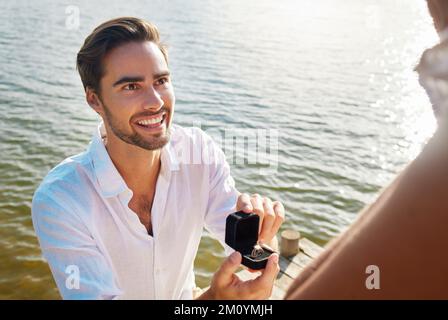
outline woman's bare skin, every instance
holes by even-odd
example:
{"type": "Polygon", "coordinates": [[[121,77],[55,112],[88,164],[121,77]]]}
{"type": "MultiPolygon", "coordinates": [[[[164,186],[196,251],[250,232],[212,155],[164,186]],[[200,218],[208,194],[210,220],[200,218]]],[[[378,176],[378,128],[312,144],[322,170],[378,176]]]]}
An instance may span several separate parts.
{"type": "Polygon", "coordinates": [[[287,294],[286,299],[429,299],[448,298],[448,218],[448,125],[443,125],[437,131],[423,151],[381,195],[375,203],[368,207],[357,222],[342,236],[331,244],[318,259],[299,276],[293,284],[287,294]],[[366,269],[368,265],[377,265],[380,271],[380,289],[367,290],[365,283],[367,278],[366,269]]]}
{"type": "MultiPolygon", "coordinates": [[[[331,242],[323,253],[305,269],[293,283],[286,295],[285,299],[448,299],[448,121],[438,118],[438,129],[417,158],[407,166],[391,184],[383,190],[377,200],[371,205],[365,208],[353,225],[342,235],[331,242]],[[366,268],[371,265],[379,266],[380,289],[367,289],[366,280],[370,274],[366,273],[366,268]]],[[[428,1],[428,5],[438,32],[447,27],[448,7],[447,1],[428,1]]]]}

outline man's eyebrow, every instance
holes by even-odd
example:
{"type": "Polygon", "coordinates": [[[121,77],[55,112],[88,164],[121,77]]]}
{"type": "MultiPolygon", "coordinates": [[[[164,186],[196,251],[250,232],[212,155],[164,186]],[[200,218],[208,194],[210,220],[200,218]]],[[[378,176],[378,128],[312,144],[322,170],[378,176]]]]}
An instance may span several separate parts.
{"type": "MultiPolygon", "coordinates": [[[[124,83],[141,82],[145,80],[145,77],[141,76],[125,76],[114,82],[113,87],[117,86],[124,83]]],[[[154,74],[152,78],[157,79],[165,76],[169,76],[171,72],[167,71],[162,71],[162,72],[154,74]]]]}
{"type": "Polygon", "coordinates": [[[141,82],[145,80],[145,77],[137,76],[125,76],[114,82],[113,87],[117,86],[124,83],[139,82],[141,82]]]}
{"type": "Polygon", "coordinates": [[[170,72],[168,71],[162,71],[162,72],[154,74],[153,77],[155,79],[157,79],[163,77],[170,76],[170,72]]]}

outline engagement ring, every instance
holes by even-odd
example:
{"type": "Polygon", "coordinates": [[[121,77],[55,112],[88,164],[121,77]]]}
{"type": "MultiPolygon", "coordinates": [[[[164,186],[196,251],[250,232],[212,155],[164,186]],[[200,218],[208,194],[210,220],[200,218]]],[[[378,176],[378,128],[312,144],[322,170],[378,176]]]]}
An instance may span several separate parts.
{"type": "Polygon", "coordinates": [[[260,257],[264,252],[263,248],[259,245],[257,245],[259,244],[255,245],[253,251],[252,249],[251,257],[254,258],[260,257]]]}

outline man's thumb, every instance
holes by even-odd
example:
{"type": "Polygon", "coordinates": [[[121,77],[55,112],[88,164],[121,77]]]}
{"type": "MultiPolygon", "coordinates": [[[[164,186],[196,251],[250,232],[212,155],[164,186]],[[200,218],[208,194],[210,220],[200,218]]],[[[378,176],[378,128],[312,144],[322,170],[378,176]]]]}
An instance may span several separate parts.
{"type": "Polygon", "coordinates": [[[225,259],[218,272],[221,276],[226,278],[231,277],[233,273],[237,270],[241,263],[242,258],[240,253],[238,251],[234,251],[230,256],[225,259]]]}

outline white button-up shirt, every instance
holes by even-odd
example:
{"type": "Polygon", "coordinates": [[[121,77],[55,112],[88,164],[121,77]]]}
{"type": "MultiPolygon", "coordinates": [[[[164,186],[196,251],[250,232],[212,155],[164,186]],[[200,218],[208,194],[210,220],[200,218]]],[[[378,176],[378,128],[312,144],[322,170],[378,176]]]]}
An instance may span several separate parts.
{"type": "Polygon", "coordinates": [[[224,154],[211,138],[198,128],[184,128],[173,124],[170,142],[162,148],[160,173],[157,182],[151,214],[153,236],[149,235],[137,215],[127,206],[133,194],[113,164],[103,143],[104,123],[100,123],[87,150],[81,154],[68,158],[49,172],[35,193],[32,205],[33,224],[44,256],[48,262],[62,297],[68,299],[191,299],[195,281],[193,267],[204,226],[221,242],[228,254],[232,251],[224,242],[226,216],[235,210],[238,195],[224,154]]]}

